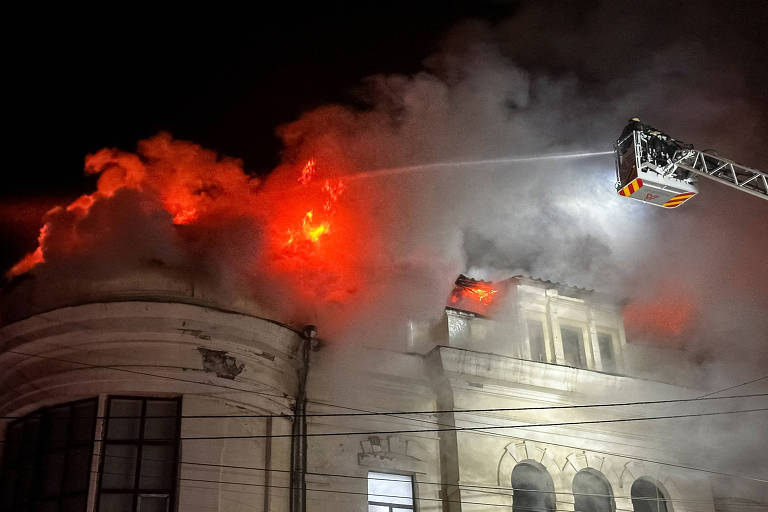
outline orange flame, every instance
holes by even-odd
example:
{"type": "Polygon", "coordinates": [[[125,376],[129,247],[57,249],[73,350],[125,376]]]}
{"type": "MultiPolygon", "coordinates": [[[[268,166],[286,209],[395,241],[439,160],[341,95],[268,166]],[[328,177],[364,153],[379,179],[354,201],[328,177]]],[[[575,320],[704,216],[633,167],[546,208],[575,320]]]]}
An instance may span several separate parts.
{"type": "Polygon", "coordinates": [[[685,333],[694,326],[697,310],[693,298],[678,288],[673,291],[657,291],[653,297],[642,299],[637,299],[625,306],[623,311],[624,323],[628,339],[661,342],[666,346],[681,348],[685,343],[685,333]]]}
{"type": "MultiPolygon", "coordinates": [[[[139,142],[137,154],[127,153],[114,149],[103,149],[85,157],[85,174],[98,175],[97,189],[92,193],[83,195],[67,205],[51,212],[65,212],[78,222],[88,217],[92,206],[98,201],[109,199],[122,189],[136,190],[149,198],[159,200],[175,225],[190,224],[222,211],[251,210],[251,196],[259,185],[259,180],[244,173],[240,160],[220,156],[215,153],[188,142],[175,140],[168,133],[160,133],[154,137],[139,142]]],[[[47,220],[40,233],[38,248],[28,254],[7,273],[10,278],[27,272],[37,265],[45,262],[44,256],[47,252],[45,245],[49,225],[47,220]]],[[[66,240],[73,241],[70,235],[54,237],[60,245],[66,240]]]]}
{"type": "Polygon", "coordinates": [[[482,303],[486,304],[490,304],[494,298],[494,295],[499,291],[488,287],[476,287],[474,288],[464,288],[464,296],[470,297],[482,303]]]}
{"type": "Polygon", "coordinates": [[[189,208],[176,212],[173,216],[173,223],[177,225],[184,225],[189,224],[195,221],[198,216],[196,208],[189,208]]]}
{"type": "Polygon", "coordinates": [[[6,273],[7,278],[14,277],[26,273],[37,265],[43,263],[45,260],[43,252],[43,244],[45,239],[48,234],[49,227],[48,224],[44,224],[40,230],[40,233],[38,237],[38,247],[32,252],[25,256],[6,273]]]}
{"type": "Polygon", "coordinates": [[[327,221],[322,222],[318,225],[312,225],[313,214],[313,210],[309,210],[305,215],[302,226],[302,230],[306,239],[315,243],[319,241],[320,237],[328,233],[330,229],[330,223],[327,221]]]}
{"type": "MultiPolygon", "coordinates": [[[[335,205],[344,190],[344,183],[340,180],[332,184],[330,180],[325,180],[322,190],[328,195],[323,204],[322,213],[316,218],[314,209],[310,209],[304,214],[300,228],[289,228],[287,240],[285,246],[293,252],[301,251],[306,257],[321,240],[325,236],[331,233],[331,220],[335,213],[335,205]]],[[[304,166],[298,179],[299,184],[308,185],[316,175],[316,161],[310,158],[304,166]]]]}
{"type": "Polygon", "coordinates": [[[309,159],[306,163],[299,176],[298,181],[301,185],[306,185],[311,182],[316,172],[316,164],[314,159],[309,159]]]}

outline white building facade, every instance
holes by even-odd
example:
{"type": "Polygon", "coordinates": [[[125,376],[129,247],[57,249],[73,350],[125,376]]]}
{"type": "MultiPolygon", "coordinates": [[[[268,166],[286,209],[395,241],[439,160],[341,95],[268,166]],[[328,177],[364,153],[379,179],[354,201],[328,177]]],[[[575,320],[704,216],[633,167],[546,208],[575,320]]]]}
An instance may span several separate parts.
{"type": "Polygon", "coordinates": [[[302,326],[288,326],[260,316],[254,304],[219,304],[198,289],[174,280],[110,283],[91,293],[43,300],[22,287],[7,294],[0,332],[0,414],[4,419],[0,511],[134,512],[355,511],[568,511],[707,512],[716,510],[707,475],[690,469],[700,462],[694,454],[681,453],[654,421],[621,421],[656,415],[654,406],[582,407],[598,403],[626,402],[637,396],[684,400],[696,396],[695,390],[627,376],[626,341],[619,309],[590,292],[524,277],[505,281],[503,309],[487,315],[450,302],[440,325],[411,325],[410,336],[387,345],[340,348],[330,344],[308,353],[305,417],[293,416],[302,387],[303,350],[311,347],[302,326]],[[295,423],[306,420],[306,451],[299,458],[295,423]]]}

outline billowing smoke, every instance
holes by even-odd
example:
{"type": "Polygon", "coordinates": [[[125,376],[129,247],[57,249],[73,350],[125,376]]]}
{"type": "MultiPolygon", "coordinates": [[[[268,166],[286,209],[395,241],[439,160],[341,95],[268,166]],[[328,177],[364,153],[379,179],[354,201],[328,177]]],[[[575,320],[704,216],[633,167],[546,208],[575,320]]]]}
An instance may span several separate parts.
{"type": "MultiPolygon", "coordinates": [[[[634,342],[660,342],[683,351],[709,380],[701,385],[724,386],[766,366],[765,339],[768,331],[767,202],[700,180],[700,195],[678,210],[666,211],[618,197],[611,155],[518,162],[465,164],[510,157],[608,151],[627,118],[635,114],[676,137],[759,168],[768,168],[768,116],[763,90],[767,79],[757,15],[751,28],[727,8],[701,7],[698,12],[661,2],[630,9],[608,1],[588,10],[583,5],[538,1],[524,4],[515,17],[496,25],[470,20],[449,31],[439,51],[425,59],[423,71],[412,75],[379,75],[366,78],[358,93],[364,108],[324,105],[277,129],[285,147],[282,164],[262,181],[246,174],[240,162],[162,133],[139,144],[135,154],[106,149],[86,158],[86,172],[100,175],[97,191],[47,213],[38,249],[10,271],[14,275],[29,273],[41,284],[65,280],[89,281],[133,274],[145,268],[171,269],[214,287],[223,297],[254,300],[279,321],[317,323],[328,340],[389,340],[411,319],[438,318],[459,272],[490,281],[523,274],[599,290],[627,302],[627,328],[634,342]],[[301,174],[313,160],[312,177],[301,174]]],[[[668,360],[657,372],[675,372],[681,362],[668,360]]]]}
{"type": "MultiPolygon", "coordinates": [[[[115,275],[146,264],[183,269],[231,294],[253,296],[282,320],[333,323],[332,329],[369,330],[371,320],[438,315],[458,271],[487,280],[519,273],[596,289],[630,300],[628,326],[637,338],[652,337],[693,351],[701,361],[754,350],[767,325],[759,310],[766,308],[768,279],[761,269],[767,243],[762,222],[766,207],[759,200],[703,182],[700,196],[678,211],[662,211],[616,197],[611,156],[455,166],[456,162],[581,151],[607,151],[628,115],[636,114],[680,138],[765,168],[768,152],[762,143],[766,127],[765,107],[748,75],[762,76],[748,64],[750,41],[718,40],[715,48],[704,38],[716,18],[720,29],[733,18],[716,11],[685,33],[661,30],[678,26],[675,7],[637,11],[633,24],[657,27],[662,36],[631,31],[615,22],[619,7],[603,6],[588,13],[566,12],[574,7],[539,2],[523,7],[516,17],[495,26],[470,20],[449,31],[439,51],[424,60],[424,71],[411,75],[382,75],[366,78],[360,92],[365,109],[334,105],[319,108],[278,129],[285,146],[283,164],[261,183],[244,172],[241,163],[163,134],[140,143],[135,155],[106,149],[86,158],[86,173],[99,174],[98,191],[47,214],[40,249],[11,270],[11,274],[32,273],[90,279],[115,275]],[[295,233],[314,228],[320,240],[297,250],[284,247],[295,233]],[[377,176],[375,171],[437,162],[446,164],[377,176]],[[311,158],[316,178],[300,184],[301,171],[311,158]],[[326,206],[329,184],[340,187],[330,211],[326,206]],[[552,9],[564,14],[552,20],[552,9]]],[[[764,349],[748,359],[764,363],[764,349]]]]}

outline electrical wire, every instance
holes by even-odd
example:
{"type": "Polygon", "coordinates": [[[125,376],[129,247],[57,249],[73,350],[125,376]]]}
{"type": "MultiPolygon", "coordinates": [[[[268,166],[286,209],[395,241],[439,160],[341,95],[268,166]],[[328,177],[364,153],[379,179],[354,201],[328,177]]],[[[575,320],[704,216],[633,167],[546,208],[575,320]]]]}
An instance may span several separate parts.
{"type": "MultiPolygon", "coordinates": [[[[615,423],[700,417],[759,412],[768,411],[767,407],[732,411],[720,411],[714,412],[659,416],[575,421],[516,425],[496,425],[477,427],[455,427],[428,429],[408,429],[381,431],[359,431],[329,432],[297,434],[264,434],[217,436],[197,436],[179,437],[178,439],[187,441],[229,439],[264,439],[304,437],[319,437],[365,435],[377,434],[382,435],[445,432],[457,432],[483,430],[516,428],[520,426],[535,427],[569,426],[574,425],[615,423]]],[[[96,440],[96,442],[107,442],[104,440],[96,440]]],[[[5,444],[4,439],[1,443],[5,444]]]]}
{"type": "MultiPolygon", "coordinates": [[[[566,492],[560,491],[551,491],[536,489],[518,489],[517,492],[575,496],[603,497],[619,499],[629,499],[652,500],[671,502],[704,503],[711,503],[711,501],[673,498],[634,498],[630,496],[618,496],[611,494],[566,492]]],[[[492,491],[516,491],[510,487],[476,485],[472,484],[447,484],[440,482],[417,480],[412,480],[412,484],[459,487],[463,490],[480,492],[512,497],[512,494],[492,491]]],[[[178,462],[183,465],[203,466],[227,469],[248,470],[265,472],[290,473],[290,470],[258,467],[183,461],[178,462]]],[[[402,482],[402,480],[356,475],[352,475],[316,472],[307,472],[306,475],[359,480],[393,482],[402,482]]],[[[135,460],[135,457],[102,454],[104,458],[124,459],[135,460]]],[[[159,462],[169,462],[161,459],[141,459],[159,462]]],[[[105,473],[122,476],[126,473],[105,473]]]]}
{"type": "MultiPolygon", "coordinates": [[[[663,404],[693,402],[699,402],[707,400],[742,399],[747,398],[768,397],[768,393],[757,393],[753,394],[687,399],[652,400],[644,401],[572,405],[523,407],[508,408],[462,409],[401,411],[367,412],[341,413],[310,413],[296,416],[284,414],[220,414],[198,415],[148,415],[144,418],[159,419],[177,418],[188,419],[200,419],[275,418],[304,417],[351,417],[374,416],[413,415],[425,415],[454,413],[507,412],[579,409],[592,408],[663,404]]],[[[11,420],[24,418],[22,416],[1,416],[0,420],[11,420]]],[[[132,419],[136,416],[110,416],[109,419],[132,419]]],[[[96,419],[108,419],[104,416],[96,416],[96,419]]]]}
{"type": "MultiPolygon", "coordinates": [[[[154,365],[98,365],[49,356],[44,356],[37,354],[31,354],[13,350],[7,350],[2,353],[9,353],[48,360],[80,365],[90,368],[97,369],[106,369],[169,380],[187,383],[196,384],[220,388],[247,393],[250,393],[266,397],[272,397],[290,400],[294,398],[285,394],[275,394],[258,391],[239,388],[220,384],[183,379],[171,376],[161,375],[124,368],[123,366],[132,366],[161,368],[164,366],[154,365]]],[[[168,366],[165,368],[182,369],[187,369],[182,367],[168,366]]],[[[283,403],[279,405],[284,407],[283,403]]]]}
{"type": "MultiPolygon", "coordinates": [[[[768,484],[766,480],[750,476],[700,468],[693,466],[678,464],[603,450],[590,449],[591,452],[672,467],[734,478],[744,479],[768,484]]],[[[96,365],[35,354],[30,354],[9,350],[9,352],[27,356],[60,361],[97,368],[104,368],[133,373],[138,372],[117,367],[106,365],[96,365]]],[[[191,383],[236,390],[242,392],[260,394],[259,392],[211,383],[200,382],[141,372],[140,374],[191,383]]],[[[334,404],[314,401],[313,403],[320,405],[367,413],[372,413],[372,411],[334,404]]],[[[488,427],[479,427],[475,433],[483,435],[508,438],[508,436],[495,432],[483,432],[488,427]]],[[[768,378],[767,376],[716,391],[709,394],[714,394],[739,387],[768,378]]],[[[398,417],[406,420],[436,425],[451,426],[448,424],[428,420],[398,417]]],[[[577,446],[554,442],[547,440],[546,444],[573,449],[583,449],[583,446],[577,446]]],[[[521,425],[507,428],[515,428],[519,430],[528,430],[538,425],[521,425]]],[[[476,421],[467,420],[471,423],[480,423],[476,421]]],[[[0,445],[6,442],[0,440],[0,445]]],[[[702,395],[699,399],[706,397],[702,395]]],[[[542,433],[538,431],[533,432],[542,433]]]]}
{"type": "Polygon", "coordinates": [[[707,399],[713,395],[726,391],[741,387],[767,379],[768,379],[768,375],[767,375],[739,384],[735,385],[715,391],[702,395],[696,398],[696,400],[700,400],[707,399]]]}
{"type": "MultiPolygon", "coordinates": [[[[239,439],[252,439],[306,437],[323,437],[336,436],[405,434],[444,432],[454,432],[517,428],[518,426],[537,427],[568,426],[572,425],[617,423],[656,420],[689,418],[759,412],[768,411],[767,407],[733,411],[720,411],[716,412],[661,416],[626,418],[594,420],[587,420],[520,425],[497,425],[478,427],[457,427],[426,429],[407,429],[383,431],[357,431],[329,432],[298,434],[264,434],[217,436],[197,436],[181,437],[178,439],[187,441],[198,440],[239,439]]],[[[96,442],[105,442],[98,439],[96,442]]]]}
{"type": "MultiPolygon", "coordinates": [[[[432,498],[412,496],[392,495],[334,489],[306,488],[310,492],[317,492],[339,494],[354,495],[370,497],[397,499],[410,499],[414,501],[429,501],[447,503],[510,507],[510,504],[504,504],[458,500],[450,500],[439,498],[432,498]]],[[[715,500],[697,500],[617,496],[592,493],[575,493],[540,491],[549,494],[572,496],[604,497],[606,498],[638,500],[642,501],[661,502],[696,503],[711,504],[715,500]]],[[[208,479],[193,478],[177,476],[172,480],[184,482],[210,483],[220,485],[239,485],[252,487],[297,490],[302,488],[281,485],[208,479]]],[[[531,510],[535,511],[541,509],[534,507],[518,507],[514,510],[531,510]]],[[[491,493],[488,494],[509,497],[513,497],[513,494],[491,493]]],[[[107,472],[107,474],[118,476],[125,476],[125,473],[117,473],[107,472]]],[[[767,507],[760,504],[747,504],[747,506],[758,507],[767,507]]],[[[534,490],[525,489],[524,492],[539,492],[534,490]]],[[[91,471],[91,473],[97,474],[99,472],[91,471]]]]}
{"type": "MultiPolygon", "coordinates": [[[[345,417],[368,416],[423,415],[454,413],[503,412],[593,408],[696,402],[706,400],[712,400],[765,397],[768,393],[759,393],[721,397],[711,397],[711,395],[742,386],[768,378],[765,376],[754,380],[694,398],[682,399],[648,400],[641,401],[567,405],[502,408],[426,410],[404,411],[360,411],[349,413],[313,413],[302,415],[306,417],[345,417]]],[[[278,395],[217,384],[189,380],[126,369],[121,365],[94,365],[87,363],[36,354],[29,354],[8,349],[8,353],[81,365],[99,369],[108,369],[178,381],[213,386],[265,396],[292,399],[287,395],[278,395]]],[[[235,415],[182,415],[181,418],[192,419],[223,418],[269,418],[294,417],[287,414],[239,414],[235,415]]],[[[1,416],[0,420],[11,420],[22,418],[17,416],[1,416]]],[[[339,405],[317,402],[318,404],[340,408],[347,408],[339,405]]],[[[153,418],[163,418],[168,416],[146,416],[153,418]]],[[[156,365],[135,365],[144,367],[148,366],[160,367],[156,365]]],[[[181,368],[169,366],[168,368],[181,368]]]]}

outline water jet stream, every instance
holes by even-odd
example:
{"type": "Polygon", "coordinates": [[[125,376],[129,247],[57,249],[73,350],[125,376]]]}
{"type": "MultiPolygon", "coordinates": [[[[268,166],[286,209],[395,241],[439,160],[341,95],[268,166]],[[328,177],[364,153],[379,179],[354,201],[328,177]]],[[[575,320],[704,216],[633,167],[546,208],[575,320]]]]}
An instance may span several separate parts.
{"type": "Polygon", "coordinates": [[[549,160],[562,160],[610,155],[615,153],[612,151],[603,151],[599,152],[586,152],[559,154],[555,154],[521,157],[512,157],[495,159],[477,160],[454,162],[441,162],[422,164],[400,167],[379,169],[368,171],[345,177],[347,181],[390,176],[409,172],[413,172],[444,167],[460,167],[484,165],[516,163],[549,160]]]}

